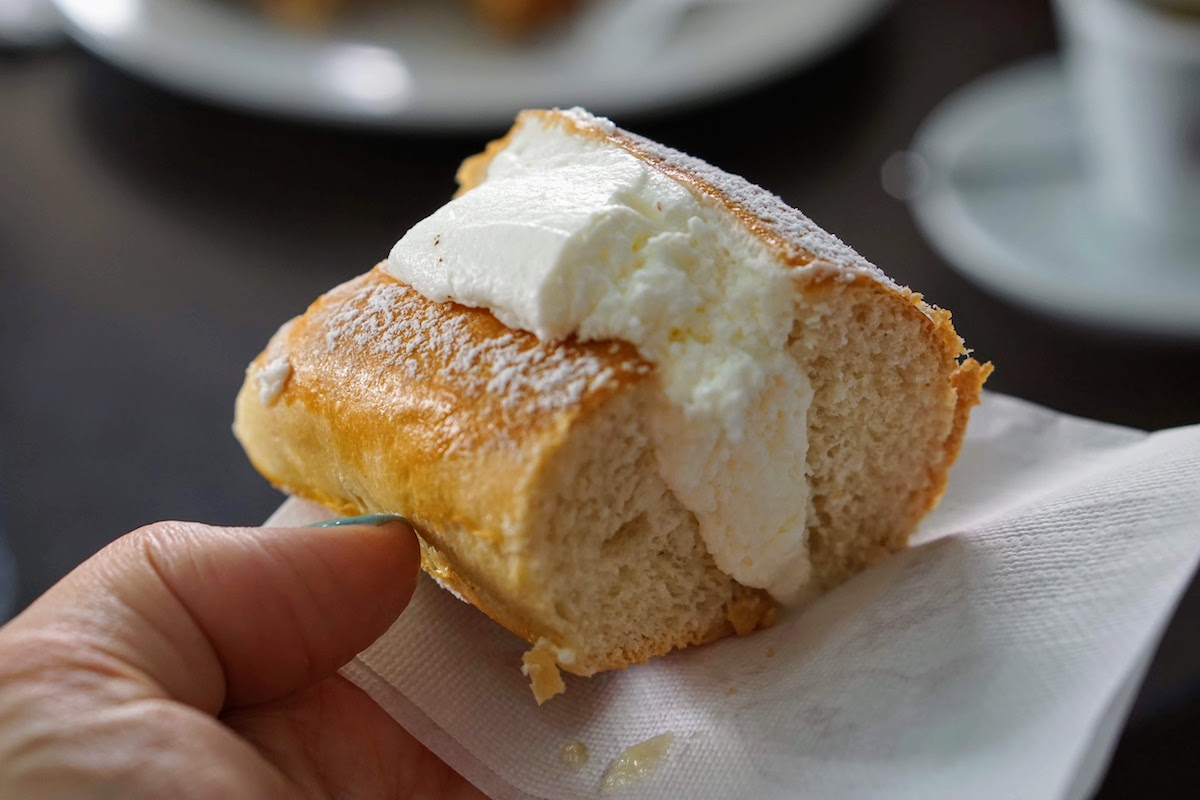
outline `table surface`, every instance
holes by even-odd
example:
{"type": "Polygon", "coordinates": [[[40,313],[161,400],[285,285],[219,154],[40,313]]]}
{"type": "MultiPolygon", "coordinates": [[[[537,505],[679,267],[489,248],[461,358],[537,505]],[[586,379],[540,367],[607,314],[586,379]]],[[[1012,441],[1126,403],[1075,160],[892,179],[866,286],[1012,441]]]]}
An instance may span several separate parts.
{"type": "MultiPolygon", "coordinates": [[[[481,147],[485,135],[432,137],[374,134],[293,124],[206,106],[154,89],[70,47],[41,54],[0,54],[0,355],[10,378],[0,384],[0,482],[9,541],[19,561],[21,606],[118,534],[159,518],[197,519],[222,524],[255,524],[281,501],[247,463],[229,431],[232,403],[246,365],[279,324],[328,287],[368,269],[407,228],[450,196],[456,163],[481,147]]],[[[888,155],[906,148],[922,119],[946,95],[968,81],[1014,61],[1052,51],[1057,44],[1048,5],[1030,0],[906,0],[844,50],[804,73],[781,77],[746,94],[667,117],[617,121],[771,188],[936,304],[954,310],[956,327],[980,356],[997,364],[989,387],[1074,414],[1149,429],[1200,422],[1200,346],[1090,330],[1034,315],[987,295],[952,272],[922,239],[905,207],[884,192],[878,175],[888,155]]],[[[1195,583],[1175,615],[1118,747],[1100,796],[1190,796],[1200,781],[1200,680],[1200,589],[1195,583]]]]}

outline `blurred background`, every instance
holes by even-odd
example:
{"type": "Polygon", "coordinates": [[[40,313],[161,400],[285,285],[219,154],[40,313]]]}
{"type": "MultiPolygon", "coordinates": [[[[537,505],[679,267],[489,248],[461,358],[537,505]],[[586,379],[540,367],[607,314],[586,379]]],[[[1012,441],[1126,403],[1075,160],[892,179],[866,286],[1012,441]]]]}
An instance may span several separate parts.
{"type": "MultiPolygon", "coordinates": [[[[261,523],[282,499],[249,466],[228,429],[243,370],[278,326],[325,290],[372,267],[407,229],[450,197],[457,163],[503,131],[521,106],[580,105],[775,191],[930,301],[953,311],[959,333],[997,371],[987,386],[1069,413],[1148,430],[1200,422],[1200,102],[1200,9],[1181,0],[1165,10],[1131,0],[1095,0],[1086,19],[1115,19],[1108,29],[1080,23],[1079,0],[861,0],[602,0],[538,3],[432,0],[56,0],[0,0],[0,365],[0,522],[15,561],[0,547],[0,612],[21,608],[90,554],[129,529],[166,517],[235,525],[261,523]],[[1135,52],[1112,32],[1130,32],[1149,55],[1115,62],[1107,54],[1135,52]],[[1153,96],[1158,106],[1136,105],[1133,128],[1123,98],[1153,96]],[[1136,212],[1161,207],[1147,223],[1136,212]]],[[[1200,783],[1200,588],[1193,584],[1164,639],[1098,796],[1192,797],[1200,783]]]]}

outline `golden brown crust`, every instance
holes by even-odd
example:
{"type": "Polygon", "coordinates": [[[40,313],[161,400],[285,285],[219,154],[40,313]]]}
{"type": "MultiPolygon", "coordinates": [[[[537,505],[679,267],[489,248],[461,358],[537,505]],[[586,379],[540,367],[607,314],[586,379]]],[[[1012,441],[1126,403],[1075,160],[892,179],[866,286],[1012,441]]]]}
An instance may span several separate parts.
{"type": "Polygon", "coordinates": [[[287,325],[250,367],[251,375],[279,350],[292,361],[292,374],[280,399],[286,405],[299,404],[309,413],[356,417],[368,428],[355,435],[394,437],[408,451],[406,472],[458,474],[455,453],[466,448],[508,456],[523,453],[527,441],[553,435],[562,422],[585,414],[630,384],[643,382],[651,369],[628,344],[613,342],[541,342],[532,334],[507,328],[486,310],[429,301],[391,276],[381,265],[320,297],[305,313],[287,325]],[[449,403],[473,395],[470,406],[449,403]]]}
{"type": "MultiPolygon", "coordinates": [[[[421,528],[422,570],[433,577],[443,587],[453,592],[464,601],[474,606],[503,627],[531,644],[544,640],[549,631],[529,614],[509,603],[509,595],[503,591],[485,589],[465,577],[454,565],[457,560],[446,556],[430,543],[435,537],[430,535],[428,530],[421,528]]],[[[580,661],[572,665],[560,665],[566,671],[586,677],[603,670],[619,668],[595,661],[580,661]]],[[[552,684],[544,683],[550,678],[543,678],[542,689],[534,688],[535,695],[544,694],[552,684]]],[[[669,645],[660,652],[649,655],[639,661],[628,663],[640,663],[655,655],[667,652],[672,649],[669,645]]],[[[620,668],[626,666],[626,662],[620,662],[620,668]]]]}
{"type": "MultiPolygon", "coordinates": [[[[650,378],[650,368],[624,343],[543,343],[531,334],[508,329],[485,310],[428,301],[379,267],[323,295],[301,316],[284,326],[250,367],[237,401],[235,431],[255,467],[278,488],[348,515],[378,512],[401,513],[412,521],[422,536],[422,569],[526,641],[535,642],[551,632],[515,603],[509,572],[520,569],[521,526],[531,494],[524,486],[537,483],[575,427],[619,393],[637,390],[650,378]],[[544,380],[522,403],[522,388],[508,381],[503,391],[487,392],[488,376],[511,365],[513,353],[537,355],[520,361],[526,389],[535,385],[538,371],[544,380]],[[277,394],[264,402],[261,378],[278,359],[286,359],[291,373],[277,394]],[[406,342],[416,345],[417,373],[409,374],[404,356],[406,342]],[[364,336],[375,342],[392,340],[392,347],[371,349],[364,336]],[[579,384],[579,377],[595,374],[605,379],[579,384]],[[478,351],[464,361],[467,343],[478,351]]],[[[669,650],[753,629],[774,605],[765,593],[737,586],[726,614],[707,629],[680,639],[640,642],[607,657],[562,666],[582,676],[646,661],[669,650]]]]}
{"type": "Polygon", "coordinates": [[[625,343],[541,343],[534,335],[508,329],[485,310],[428,301],[378,267],[322,296],[300,317],[283,326],[251,366],[236,403],[235,432],[255,467],[277,487],[345,514],[380,512],[402,513],[412,521],[423,537],[423,567],[512,631],[532,641],[543,633],[508,602],[512,595],[495,580],[497,571],[519,569],[519,530],[529,497],[524,487],[569,436],[571,428],[621,392],[629,391],[648,380],[650,367],[625,343]],[[274,397],[264,398],[263,377],[279,359],[287,359],[289,375],[274,397]]]}
{"type": "Polygon", "coordinates": [[[919,312],[930,339],[930,350],[941,355],[945,378],[954,393],[955,399],[950,431],[941,446],[941,458],[929,466],[928,488],[913,505],[912,518],[888,548],[893,552],[905,548],[909,537],[921,521],[939,502],[946,489],[950,470],[962,447],[971,409],[979,404],[983,385],[994,368],[990,362],[982,364],[969,356],[969,352],[951,322],[951,312],[924,303],[922,296],[904,287],[899,293],[919,312]]]}
{"type": "Polygon", "coordinates": [[[930,321],[929,331],[931,351],[942,354],[946,379],[954,394],[954,408],[949,435],[942,442],[940,458],[932,463],[928,470],[928,488],[913,505],[911,520],[889,546],[890,552],[896,552],[907,546],[908,538],[927,514],[938,504],[947,487],[950,469],[961,450],[965,435],[971,409],[979,404],[983,385],[994,368],[990,362],[982,364],[969,356],[969,352],[953,327],[949,311],[924,304],[921,295],[904,288],[901,293],[930,321]]]}

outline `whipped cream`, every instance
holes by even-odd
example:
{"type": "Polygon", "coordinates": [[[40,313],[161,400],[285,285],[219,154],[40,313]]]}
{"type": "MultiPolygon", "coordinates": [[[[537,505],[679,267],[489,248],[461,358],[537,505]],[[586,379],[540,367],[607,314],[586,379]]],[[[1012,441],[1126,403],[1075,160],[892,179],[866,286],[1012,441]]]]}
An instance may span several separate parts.
{"type": "Polygon", "coordinates": [[[810,578],[806,525],[809,497],[806,475],[807,411],[813,395],[807,376],[785,350],[795,315],[792,281],[781,259],[722,208],[602,136],[581,135],[549,120],[528,117],[488,166],[486,180],[413,227],[393,248],[386,269],[429,299],[487,308],[506,324],[554,341],[573,334],[584,340],[622,339],[631,343],[655,366],[662,392],[651,419],[651,436],[663,480],[698,520],[701,536],[719,568],[745,585],[765,589],[783,603],[798,598],[810,578]]]}

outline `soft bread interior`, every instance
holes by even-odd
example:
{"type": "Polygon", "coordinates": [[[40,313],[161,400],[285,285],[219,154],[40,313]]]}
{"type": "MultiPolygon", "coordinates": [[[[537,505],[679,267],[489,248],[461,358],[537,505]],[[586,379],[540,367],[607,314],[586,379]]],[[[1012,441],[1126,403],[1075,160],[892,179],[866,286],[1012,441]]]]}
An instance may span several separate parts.
{"type": "Polygon", "coordinates": [[[804,292],[790,350],[796,358],[806,363],[815,394],[809,413],[809,464],[812,505],[808,526],[814,575],[820,589],[834,586],[889,553],[901,549],[921,518],[934,506],[945,489],[949,468],[960,448],[967,417],[990,370],[967,358],[959,364],[962,346],[943,313],[931,320],[914,304],[883,293],[866,280],[849,285],[830,280],[804,292]]]}
{"type": "Polygon", "coordinates": [[[564,668],[583,675],[640,662],[673,649],[715,638],[730,629],[730,620],[752,615],[751,628],[771,605],[763,595],[741,587],[718,569],[704,547],[695,516],[680,503],[659,476],[646,427],[653,383],[648,382],[619,398],[575,428],[570,438],[542,466],[543,487],[532,504],[528,537],[521,562],[533,595],[539,599],[540,635],[570,652],[564,668]]]}

